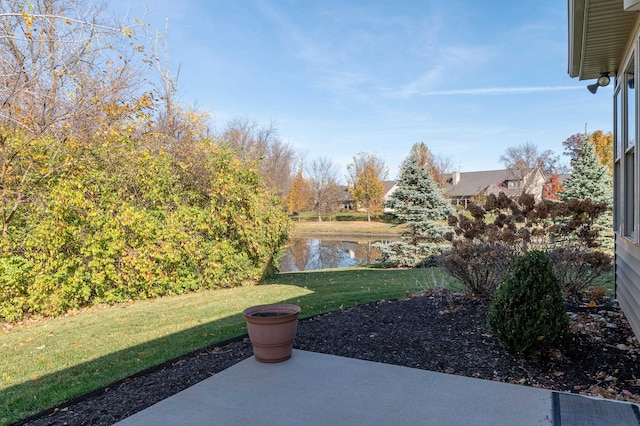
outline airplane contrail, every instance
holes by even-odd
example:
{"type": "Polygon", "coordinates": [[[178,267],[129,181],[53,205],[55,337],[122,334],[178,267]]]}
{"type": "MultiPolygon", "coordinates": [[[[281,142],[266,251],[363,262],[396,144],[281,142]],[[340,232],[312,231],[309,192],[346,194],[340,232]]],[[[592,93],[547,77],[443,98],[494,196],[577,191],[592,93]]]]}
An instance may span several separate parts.
{"type": "Polygon", "coordinates": [[[583,87],[577,86],[543,86],[541,87],[524,87],[498,88],[500,87],[492,88],[464,89],[459,89],[423,92],[419,95],[426,96],[457,95],[490,95],[513,94],[520,94],[555,91],[566,91],[583,89],[583,87]]]}

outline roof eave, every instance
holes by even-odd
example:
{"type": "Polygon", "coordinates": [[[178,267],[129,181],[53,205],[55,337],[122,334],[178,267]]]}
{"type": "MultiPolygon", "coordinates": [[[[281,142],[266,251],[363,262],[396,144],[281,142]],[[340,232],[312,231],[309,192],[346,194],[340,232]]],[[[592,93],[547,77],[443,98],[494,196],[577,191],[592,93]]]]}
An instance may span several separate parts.
{"type": "Polygon", "coordinates": [[[581,80],[598,78],[602,73],[617,73],[636,23],[638,12],[631,10],[625,10],[623,0],[568,0],[568,72],[571,77],[577,77],[581,80]]]}
{"type": "Polygon", "coordinates": [[[568,28],[569,50],[568,73],[573,78],[580,76],[580,66],[582,55],[582,49],[584,36],[585,0],[568,0],[568,28]]]}

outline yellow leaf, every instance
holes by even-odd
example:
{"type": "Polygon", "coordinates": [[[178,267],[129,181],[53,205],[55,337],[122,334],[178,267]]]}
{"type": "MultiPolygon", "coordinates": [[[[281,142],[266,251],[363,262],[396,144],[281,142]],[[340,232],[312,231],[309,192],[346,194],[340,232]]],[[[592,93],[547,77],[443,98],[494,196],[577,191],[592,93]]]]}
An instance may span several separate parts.
{"type": "Polygon", "coordinates": [[[591,300],[588,304],[588,307],[596,307],[597,305],[597,303],[596,302],[592,300],[592,302],[591,300]]]}

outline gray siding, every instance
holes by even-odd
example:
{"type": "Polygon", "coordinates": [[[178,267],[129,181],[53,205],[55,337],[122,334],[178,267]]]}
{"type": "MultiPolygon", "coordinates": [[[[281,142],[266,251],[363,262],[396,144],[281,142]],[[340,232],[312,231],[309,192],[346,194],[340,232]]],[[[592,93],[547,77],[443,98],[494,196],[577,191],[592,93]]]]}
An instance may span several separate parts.
{"type": "Polygon", "coordinates": [[[635,334],[640,337],[640,247],[632,243],[627,239],[616,234],[616,255],[615,259],[616,269],[616,296],[635,334]]]}

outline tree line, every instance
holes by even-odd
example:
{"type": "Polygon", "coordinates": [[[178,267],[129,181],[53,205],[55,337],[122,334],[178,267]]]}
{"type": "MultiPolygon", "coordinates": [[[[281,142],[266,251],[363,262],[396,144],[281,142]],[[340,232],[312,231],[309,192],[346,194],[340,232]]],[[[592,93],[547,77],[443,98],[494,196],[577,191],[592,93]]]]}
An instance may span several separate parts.
{"type": "MultiPolygon", "coordinates": [[[[346,196],[355,201],[355,208],[366,211],[369,221],[372,213],[382,211],[384,207],[385,187],[384,182],[389,178],[388,169],[383,159],[375,153],[360,152],[347,167],[346,188],[338,183],[341,181],[338,168],[327,158],[315,159],[305,167],[301,164],[294,175],[287,200],[287,209],[290,214],[314,210],[318,215],[318,221],[325,214],[339,210],[346,196]]],[[[609,177],[612,177],[613,151],[612,133],[599,130],[589,133],[584,133],[577,133],[567,138],[563,143],[564,155],[569,157],[569,167],[563,165],[559,155],[550,150],[540,151],[536,144],[528,142],[512,147],[508,147],[500,158],[506,169],[511,170],[514,176],[523,178],[531,169],[539,168],[548,180],[543,189],[543,197],[547,199],[560,200],[559,194],[563,189],[558,177],[572,170],[579,156],[582,144],[587,143],[593,147],[597,163],[607,168],[609,177]]],[[[451,158],[435,155],[423,141],[412,146],[411,153],[428,173],[439,189],[447,189],[447,177],[453,170],[451,158]]]]}

